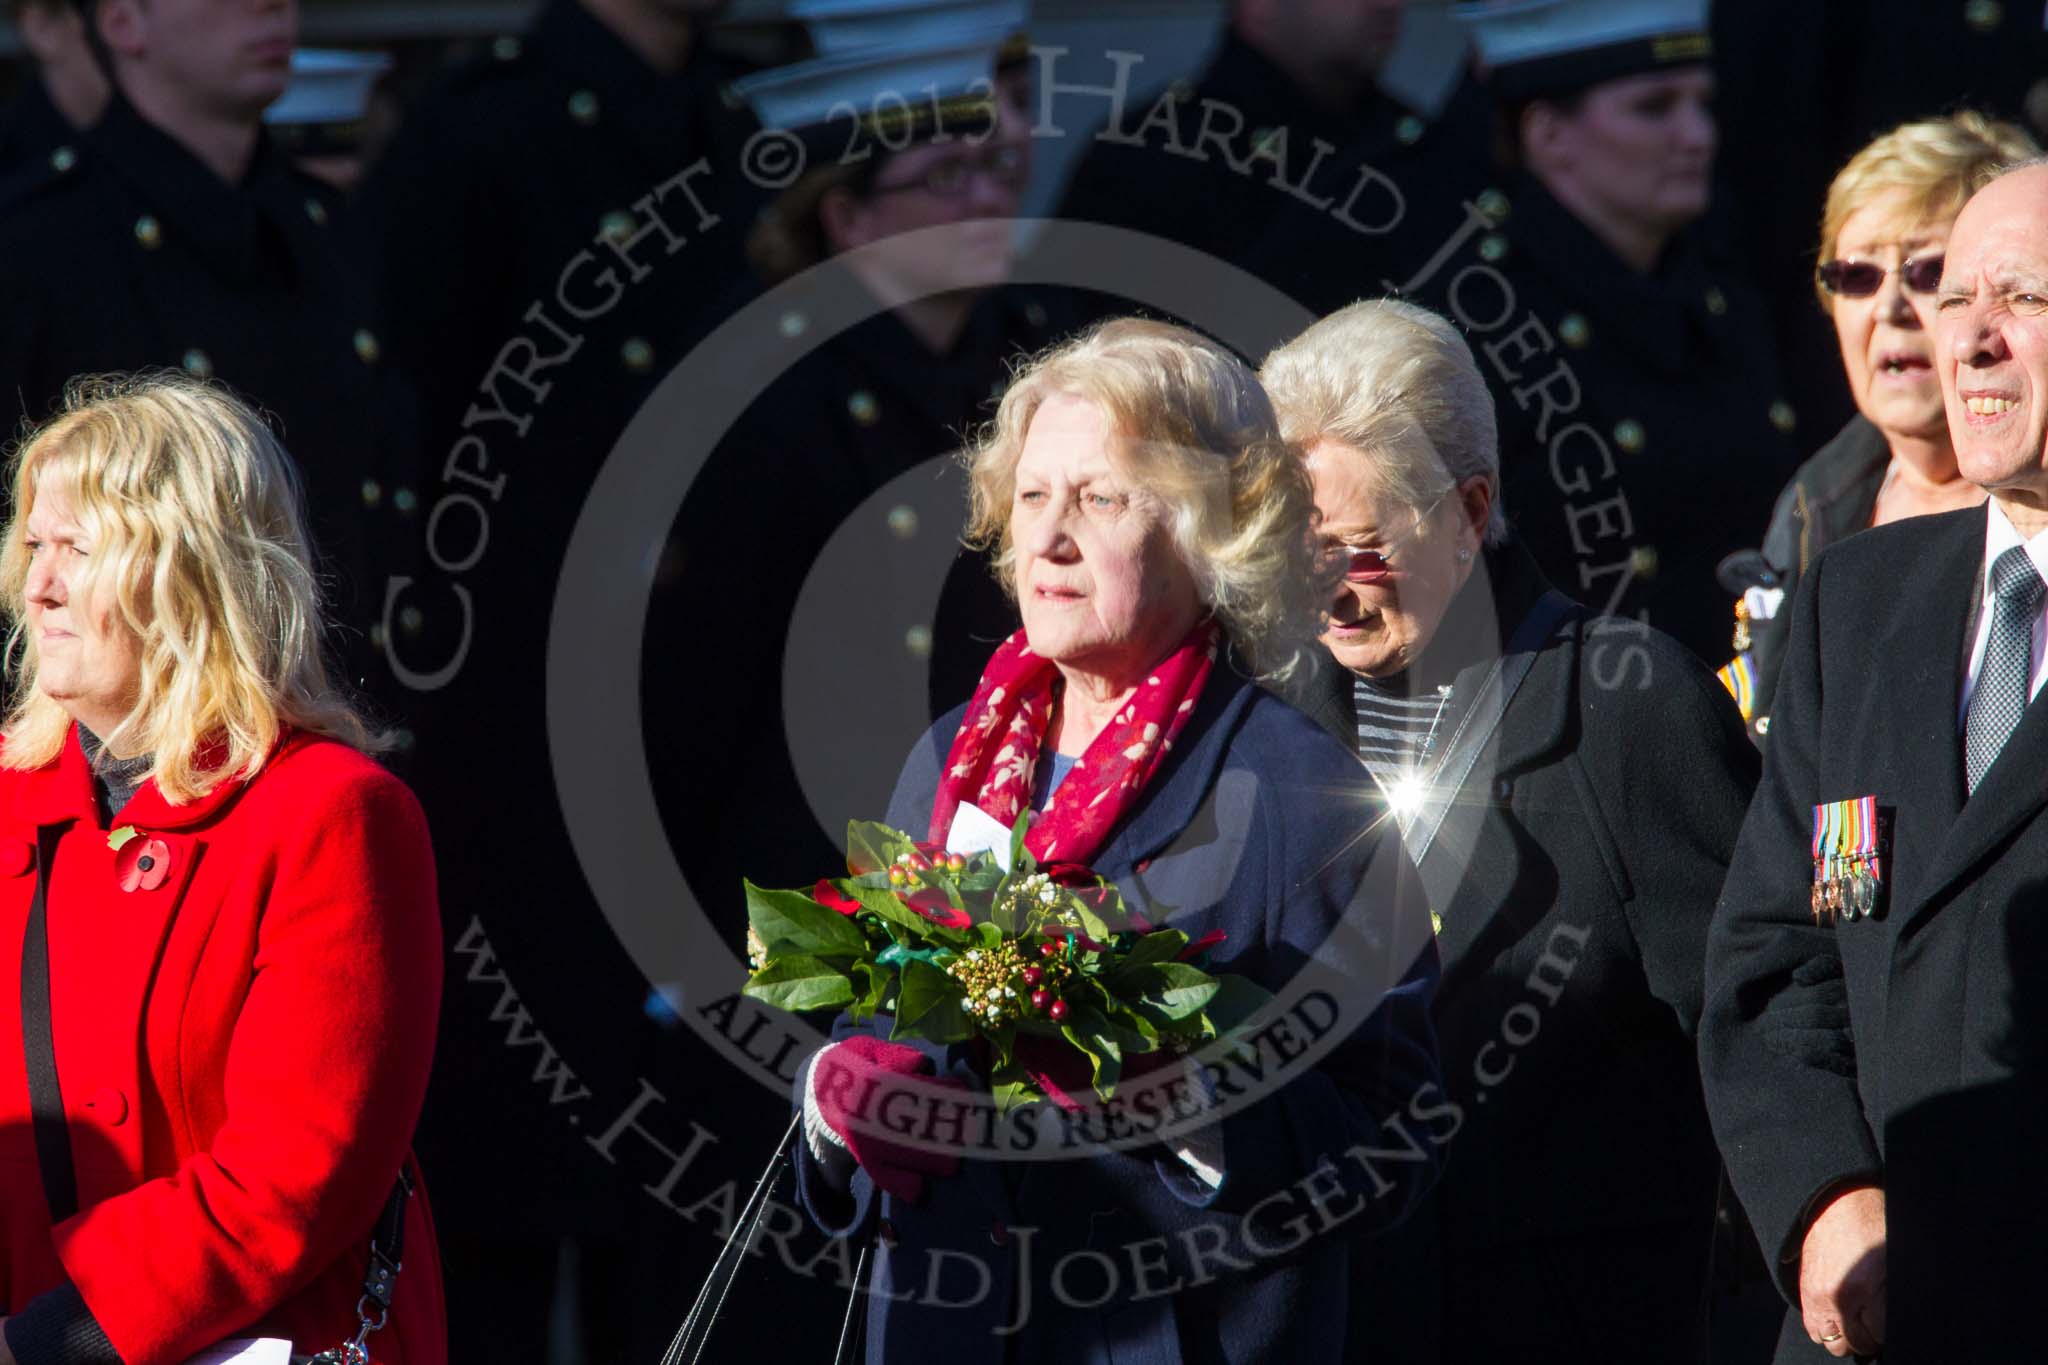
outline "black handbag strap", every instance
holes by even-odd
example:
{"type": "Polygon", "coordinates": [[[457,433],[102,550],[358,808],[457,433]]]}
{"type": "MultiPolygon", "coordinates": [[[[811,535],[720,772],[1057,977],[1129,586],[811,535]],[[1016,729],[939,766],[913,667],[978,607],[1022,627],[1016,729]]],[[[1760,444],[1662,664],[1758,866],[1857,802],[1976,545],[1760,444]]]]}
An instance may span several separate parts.
{"type": "Polygon", "coordinates": [[[78,1205],[76,1177],[54,1051],[50,1005],[46,904],[60,826],[39,827],[35,860],[36,882],[22,945],[20,986],[23,1047],[31,1104],[32,1130],[52,1226],[76,1214],[78,1205]]]}

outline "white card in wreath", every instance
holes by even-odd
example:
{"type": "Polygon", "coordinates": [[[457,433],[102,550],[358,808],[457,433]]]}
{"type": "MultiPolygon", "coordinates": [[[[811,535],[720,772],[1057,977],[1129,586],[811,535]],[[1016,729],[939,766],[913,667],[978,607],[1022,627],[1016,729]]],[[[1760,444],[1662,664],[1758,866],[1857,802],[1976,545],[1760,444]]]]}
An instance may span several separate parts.
{"type": "Polygon", "coordinates": [[[963,802],[957,808],[946,838],[946,851],[967,856],[984,851],[991,852],[1006,873],[1010,870],[1012,830],[972,804],[963,802]]]}
{"type": "Polygon", "coordinates": [[[224,1341],[189,1358],[185,1365],[289,1365],[292,1344],[289,1340],[278,1338],[256,1338],[224,1341]]]}

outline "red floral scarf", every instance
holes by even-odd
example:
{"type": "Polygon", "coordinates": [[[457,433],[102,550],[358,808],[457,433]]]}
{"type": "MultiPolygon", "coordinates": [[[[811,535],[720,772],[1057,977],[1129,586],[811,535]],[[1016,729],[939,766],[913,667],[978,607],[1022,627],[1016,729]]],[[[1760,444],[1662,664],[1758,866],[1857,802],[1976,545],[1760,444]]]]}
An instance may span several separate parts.
{"type": "MultiPolygon", "coordinates": [[[[1192,712],[1216,660],[1220,638],[1213,622],[1205,619],[1152,672],[1078,760],[1029,829],[1025,845],[1038,861],[1091,862],[1165,759],[1192,712]]],[[[1045,748],[1056,701],[1057,669],[1052,662],[1034,653],[1021,629],[1001,645],[987,666],[950,749],[933,808],[929,838],[943,842],[963,801],[1009,827],[1031,800],[1035,770],[1045,748]]]]}

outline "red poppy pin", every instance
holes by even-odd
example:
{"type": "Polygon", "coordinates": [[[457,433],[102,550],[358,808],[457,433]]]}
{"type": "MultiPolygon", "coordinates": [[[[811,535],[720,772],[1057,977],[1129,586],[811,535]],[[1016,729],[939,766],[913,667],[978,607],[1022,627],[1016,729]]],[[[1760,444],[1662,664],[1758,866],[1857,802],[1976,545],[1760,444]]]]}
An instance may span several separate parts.
{"type": "Polygon", "coordinates": [[[123,892],[150,891],[162,885],[169,873],[171,862],[169,846],[161,839],[143,835],[132,826],[122,826],[110,833],[108,843],[117,853],[115,868],[118,882],[123,892]]]}

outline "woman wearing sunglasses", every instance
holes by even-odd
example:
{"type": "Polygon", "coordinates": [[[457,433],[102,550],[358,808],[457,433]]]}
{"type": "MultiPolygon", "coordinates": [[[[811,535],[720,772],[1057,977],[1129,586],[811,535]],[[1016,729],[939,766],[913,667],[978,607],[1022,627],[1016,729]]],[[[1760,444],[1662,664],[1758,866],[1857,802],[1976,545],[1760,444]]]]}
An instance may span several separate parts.
{"type": "Polygon", "coordinates": [[[1293,699],[1358,752],[1379,785],[1430,898],[1444,973],[1432,1008],[1449,1102],[1458,1113],[1438,1191],[1402,1227],[1362,1248],[1353,1286],[1354,1357],[1430,1365],[1483,1360],[1689,1362],[1700,1358],[1717,1167],[1691,1040],[1701,1008],[1705,934],[1758,766],[1734,709],[1690,650],[1639,623],[1600,618],[1553,590],[1502,518],[1494,407],[1468,345],[1446,319],[1406,303],[1373,300],[1336,312],[1269,356],[1261,372],[1286,438],[1306,452],[1323,538],[1345,573],[1330,602],[1324,666],[1293,699]]]}
{"type": "Polygon", "coordinates": [[[1732,556],[1722,567],[1722,584],[1737,594],[1735,658],[1721,673],[1759,743],[1765,740],[1787,624],[1782,611],[1807,564],[1825,545],[1873,525],[1978,504],[1986,494],[1959,475],[1933,364],[1933,307],[1949,228],[1964,202],[1998,165],[2037,153],[2035,143],[2017,127],[1966,112],[1904,124],[1872,141],[1845,165],[1828,189],[1821,229],[1815,291],[1835,326],[1845,373],[1859,415],[1802,466],[1777,501],[1761,552],[1732,556]]]}

